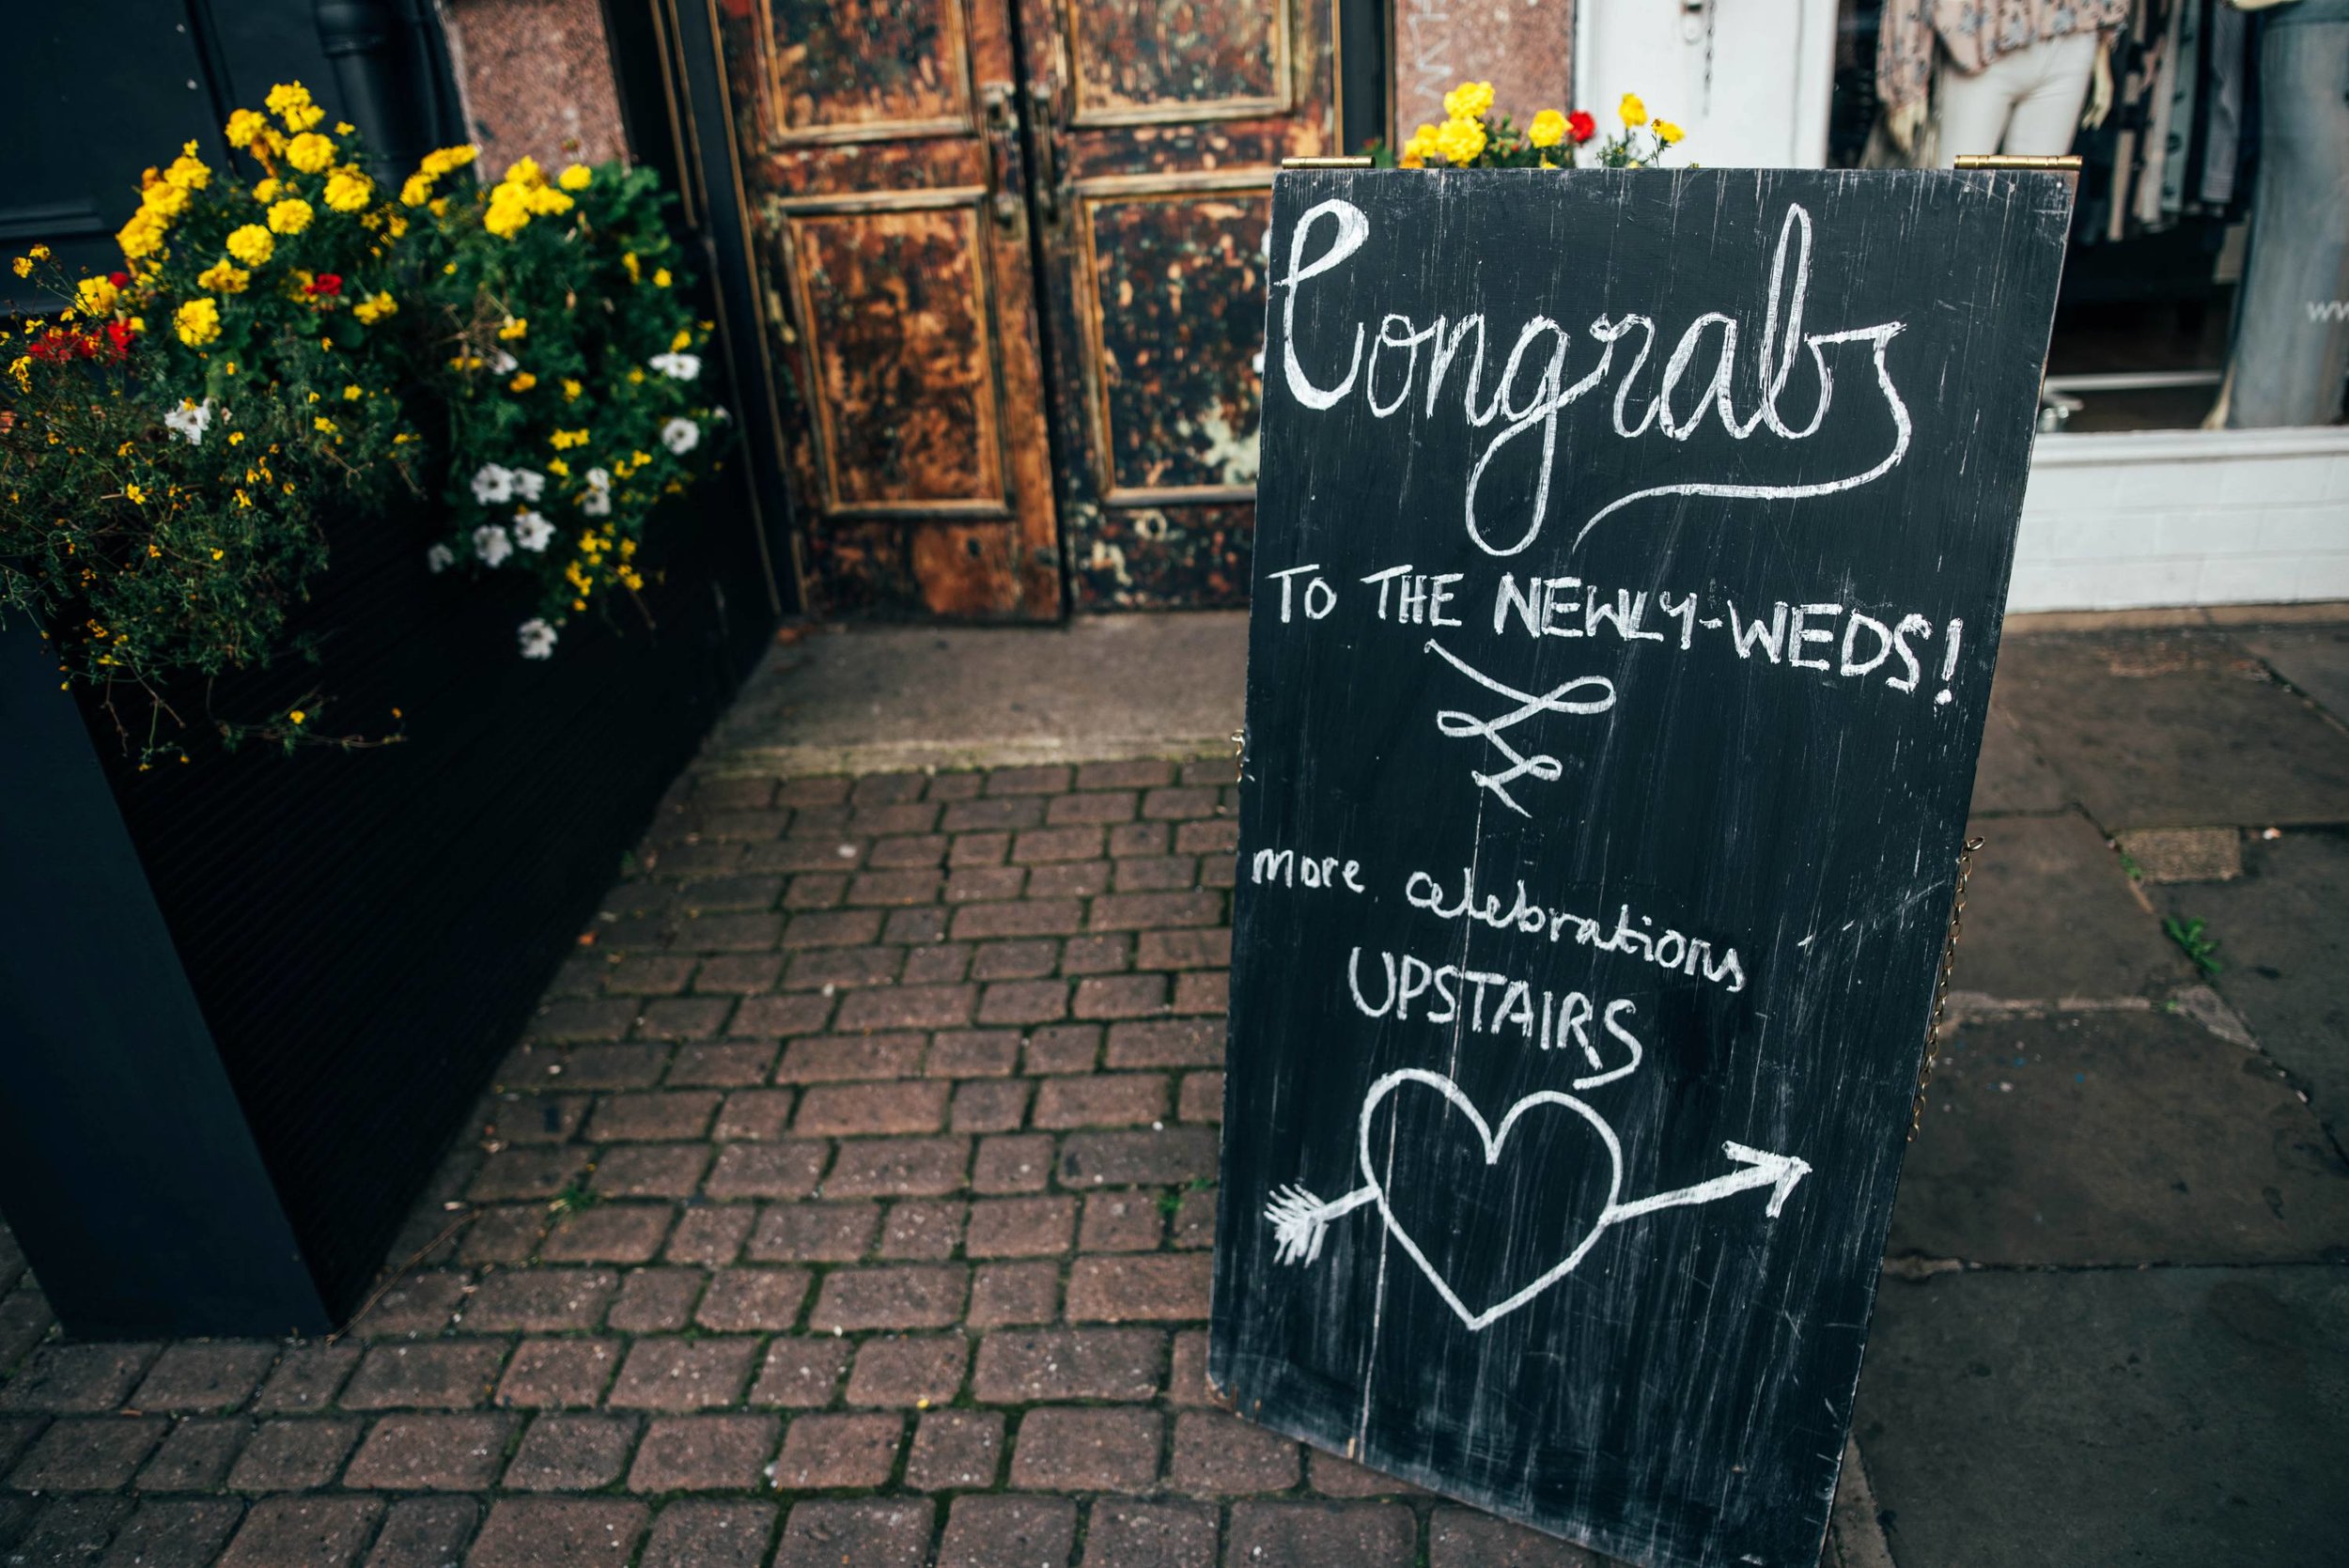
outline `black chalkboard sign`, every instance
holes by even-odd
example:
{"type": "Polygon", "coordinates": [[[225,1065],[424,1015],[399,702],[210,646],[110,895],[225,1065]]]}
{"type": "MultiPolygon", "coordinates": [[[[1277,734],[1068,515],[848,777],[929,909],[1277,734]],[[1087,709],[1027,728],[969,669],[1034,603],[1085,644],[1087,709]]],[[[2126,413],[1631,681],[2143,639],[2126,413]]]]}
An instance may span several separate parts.
{"type": "Polygon", "coordinates": [[[1386,1471],[1642,1563],[1812,1565],[1821,1552],[1926,1034],[1991,677],[2071,198],[2059,173],[1313,171],[1276,182],[1211,1378],[1243,1415],[1386,1471]]]}

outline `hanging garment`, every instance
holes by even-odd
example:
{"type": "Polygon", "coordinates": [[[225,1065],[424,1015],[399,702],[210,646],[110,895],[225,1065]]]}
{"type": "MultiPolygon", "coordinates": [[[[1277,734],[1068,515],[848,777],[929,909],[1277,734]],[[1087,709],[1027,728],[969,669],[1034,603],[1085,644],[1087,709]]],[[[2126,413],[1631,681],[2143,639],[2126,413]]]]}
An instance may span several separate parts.
{"type": "Polygon", "coordinates": [[[1952,167],[1956,156],[1968,153],[2059,156],[2069,150],[2078,129],[2094,54],[2102,46],[2095,35],[2084,33],[2049,40],[2003,55],[1978,71],[1965,72],[1944,60],[1937,87],[1938,163],[1952,167]]]}
{"type": "Polygon", "coordinates": [[[1880,23],[1877,62],[1877,91],[1887,116],[1925,101],[1936,75],[1937,45],[1961,73],[1978,72],[2000,58],[2046,40],[2115,29],[2127,21],[2134,0],[1887,0],[1880,23]]]}

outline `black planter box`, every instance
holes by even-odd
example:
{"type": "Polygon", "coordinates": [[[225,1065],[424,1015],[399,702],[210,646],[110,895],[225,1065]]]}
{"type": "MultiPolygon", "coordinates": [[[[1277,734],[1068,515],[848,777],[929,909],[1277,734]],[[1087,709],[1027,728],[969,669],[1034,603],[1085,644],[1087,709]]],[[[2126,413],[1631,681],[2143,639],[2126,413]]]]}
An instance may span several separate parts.
{"type": "MultiPolygon", "coordinates": [[[[192,760],[138,770],[107,714],[83,691],[69,697],[31,629],[14,622],[0,645],[0,1205],[68,1331],[77,1337],[317,1332],[343,1320],[363,1297],[426,1182],[671,783],[770,637],[777,605],[738,458],[648,529],[646,617],[625,600],[572,623],[551,661],[519,659],[514,629],[533,611],[522,595],[428,574],[428,519],[354,520],[333,531],[334,565],[301,620],[323,636],[321,665],[292,660],[213,693],[220,712],[262,715],[319,689],[332,700],[316,722],[332,733],[405,728],[401,744],[358,753],[190,744],[192,760]]],[[[144,699],[118,702],[125,722],[144,724],[144,699]]]]}

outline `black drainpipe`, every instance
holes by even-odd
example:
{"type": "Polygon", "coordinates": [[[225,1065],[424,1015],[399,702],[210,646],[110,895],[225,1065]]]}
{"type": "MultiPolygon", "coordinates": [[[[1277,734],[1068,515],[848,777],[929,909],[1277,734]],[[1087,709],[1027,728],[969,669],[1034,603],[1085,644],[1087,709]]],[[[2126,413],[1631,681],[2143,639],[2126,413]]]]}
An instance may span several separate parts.
{"type": "Polygon", "coordinates": [[[437,70],[438,40],[414,7],[397,0],[313,0],[314,16],[322,49],[333,66],[344,112],[376,151],[380,173],[405,174],[447,129],[442,122],[452,118],[442,101],[442,70],[437,70]]]}

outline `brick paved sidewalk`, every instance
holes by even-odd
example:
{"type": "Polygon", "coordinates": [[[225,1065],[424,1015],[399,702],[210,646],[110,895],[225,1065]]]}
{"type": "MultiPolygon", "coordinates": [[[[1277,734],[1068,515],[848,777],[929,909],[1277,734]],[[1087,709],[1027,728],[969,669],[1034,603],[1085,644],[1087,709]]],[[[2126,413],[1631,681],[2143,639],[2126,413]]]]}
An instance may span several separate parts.
{"type": "Polygon", "coordinates": [[[1209,1407],[1203,1374],[1235,838],[1232,764],[1217,760],[785,781],[708,771],[682,782],[490,1094],[479,1137],[461,1145],[412,1224],[404,1254],[456,1228],[336,1343],[40,1343],[48,1317],[29,1280],[0,1302],[0,1355],[22,1363],[0,1391],[0,1539],[8,1563],[513,1568],[569,1564],[1159,1568],[1587,1564],[1589,1556],[1278,1438],[1209,1407]]]}

